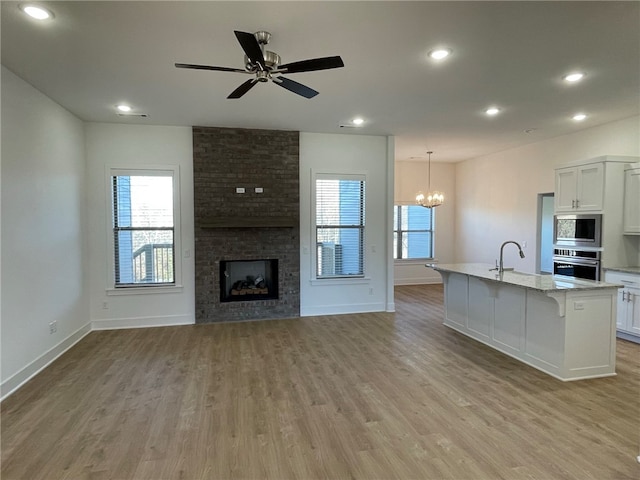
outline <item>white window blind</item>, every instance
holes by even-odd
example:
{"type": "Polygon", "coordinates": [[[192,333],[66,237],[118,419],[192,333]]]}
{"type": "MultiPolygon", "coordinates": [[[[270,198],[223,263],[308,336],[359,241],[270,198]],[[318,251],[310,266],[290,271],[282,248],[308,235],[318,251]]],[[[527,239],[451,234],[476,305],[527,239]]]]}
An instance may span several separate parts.
{"type": "Polygon", "coordinates": [[[363,177],[351,178],[335,178],[318,177],[315,184],[316,216],[316,278],[357,277],[364,277],[365,198],[365,181],[363,177]]]}
{"type": "Polygon", "coordinates": [[[433,258],[434,217],[433,208],[427,208],[417,205],[394,205],[394,259],[414,259],[433,258]]]}
{"type": "Polygon", "coordinates": [[[120,171],[111,176],[113,221],[114,269],[114,282],[117,287],[159,285],[175,285],[174,177],[170,172],[135,174],[120,171]]]}

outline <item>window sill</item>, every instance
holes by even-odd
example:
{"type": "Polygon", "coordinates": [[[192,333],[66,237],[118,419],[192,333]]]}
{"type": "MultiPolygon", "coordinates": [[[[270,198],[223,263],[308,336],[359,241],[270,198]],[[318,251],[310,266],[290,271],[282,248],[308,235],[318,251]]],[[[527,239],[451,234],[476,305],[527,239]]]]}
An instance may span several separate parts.
{"type": "Polygon", "coordinates": [[[310,284],[316,286],[324,285],[325,286],[346,285],[363,284],[367,284],[371,282],[371,277],[346,278],[348,277],[337,277],[335,278],[313,279],[310,280],[310,284]]]}
{"type": "Polygon", "coordinates": [[[175,285],[173,286],[138,286],[115,288],[108,288],[106,291],[106,295],[111,296],[139,295],[154,294],[183,293],[183,285],[175,285]]]}
{"type": "Polygon", "coordinates": [[[394,260],[394,265],[398,266],[411,265],[419,265],[423,266],[427,263],[438,263],[437,259],[433,258],[422,258],[418,259],[398,259],[394,260]]]}

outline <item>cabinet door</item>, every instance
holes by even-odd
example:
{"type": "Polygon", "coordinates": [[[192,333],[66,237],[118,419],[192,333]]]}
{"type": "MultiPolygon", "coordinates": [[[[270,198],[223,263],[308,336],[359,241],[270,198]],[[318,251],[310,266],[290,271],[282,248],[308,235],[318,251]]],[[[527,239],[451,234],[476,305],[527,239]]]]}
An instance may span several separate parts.
{"type": "Polygon", "coordinates": [[[627,312],[626,310],[627,331],[636,335],[640,335],[640,289],[627,289],[627,300],[626,304],[627,312]]]}
{"type": "Polygon", "coordinates": [[[555,179],[555,196],[554,194],[555,208],[555,212],[569,212],[574,211],[576,198],[577,172],[576,168],[566,168],[562,169],[557,169],[555,179]]]}
{"type": "Polygon", "coordinates": [[[625,171],[624,198],[624,214],[623,218],[624,228],[624,233],[631,234],[640,234],[640,169],[634,169],[625,171]]]}
{"type": "Polygon", "coordinates": [[[604,175],[603,164],[591,164],[577,167],[577,210],[584,211],[598,211],[603,209],[604,175]]]}

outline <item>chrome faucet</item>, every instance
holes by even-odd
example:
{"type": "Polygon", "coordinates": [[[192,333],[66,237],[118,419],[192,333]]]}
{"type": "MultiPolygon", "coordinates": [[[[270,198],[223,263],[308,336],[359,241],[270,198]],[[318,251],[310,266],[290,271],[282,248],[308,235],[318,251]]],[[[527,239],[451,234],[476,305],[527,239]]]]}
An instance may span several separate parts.
{"type": "Polygon", "coordinates": [[[505,271],[510,271],[515,269],[512,268],[504,268],[503,263],[503,250],[505,246],[510,243],[515,244],[519,250],[519,254],[521,258],[525,258],[525,255],[521,247],[517,242],[513,241],[505,241],[500,248],[500,252],[499,265],[496,259],[496,267],[490,270],[497,270],[499,274],[505,271]]]}

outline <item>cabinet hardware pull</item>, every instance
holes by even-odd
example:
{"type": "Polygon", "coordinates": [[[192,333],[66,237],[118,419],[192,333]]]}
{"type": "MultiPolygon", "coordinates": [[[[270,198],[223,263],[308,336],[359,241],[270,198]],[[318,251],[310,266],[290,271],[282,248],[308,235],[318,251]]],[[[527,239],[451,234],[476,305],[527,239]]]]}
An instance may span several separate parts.
{"type": "Polygon", "coordinates": [[[572,200],[572,208],[575,208],[575,200],[572,200]]]}
{"type": "Polygon", "coordinates": [[[579,206],[579,199],[576,199],[575,203],[575,207],[578,208],[579,206]]]}

